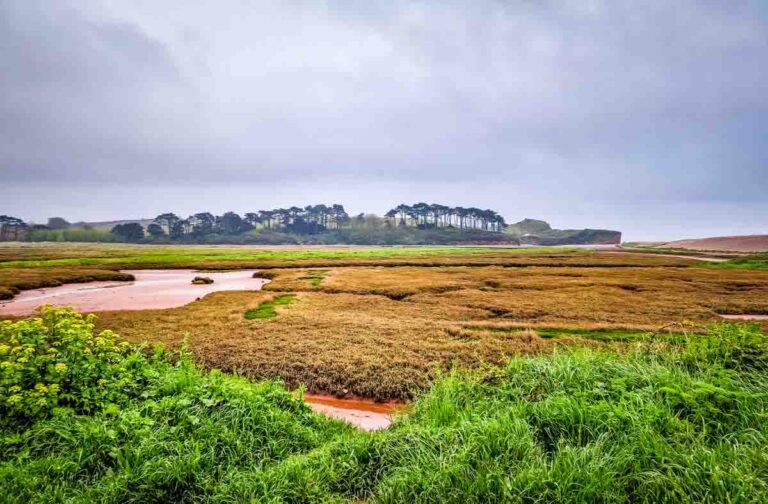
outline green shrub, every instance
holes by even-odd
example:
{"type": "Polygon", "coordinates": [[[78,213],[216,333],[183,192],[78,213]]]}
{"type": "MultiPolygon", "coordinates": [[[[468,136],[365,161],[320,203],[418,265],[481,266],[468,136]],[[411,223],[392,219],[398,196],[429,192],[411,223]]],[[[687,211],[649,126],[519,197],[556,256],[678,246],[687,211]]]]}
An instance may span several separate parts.
{"type": "Polygon", "coordinates": [[[46,416],[55,408],[70,408],[77,412],[91,412],[104,406],[123,402],[131,391],[142,385],[139,372],[146,363],[143,356],[130,348],[127,342],[119,342],[115,334],[110,331],[93,334],[94,317],[77,314],[70,309],[57,309],[43,307],[39,317],[18,322],[0,321],[0,414],[3,421],[30,421],[46,416]]]}

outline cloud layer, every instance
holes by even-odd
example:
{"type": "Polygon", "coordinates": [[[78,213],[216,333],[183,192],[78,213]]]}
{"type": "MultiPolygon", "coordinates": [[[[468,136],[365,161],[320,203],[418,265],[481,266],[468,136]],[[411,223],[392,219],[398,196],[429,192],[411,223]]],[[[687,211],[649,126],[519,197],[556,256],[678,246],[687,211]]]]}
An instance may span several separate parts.
{"type": "MultiPolygon", "coordinates": [[[[89,218],[150,215],[160,210],[191,206],[185,191],[236,187],[256,201],[280,205],[298,203],[297,195],[318,193],[314,201],[361,197],[367,210],[382,211],[416,187],[424,200],[453,199],[445,203],[496,205],[509,219],[536,214],[570,222],[570,209],[588,205],[608,222],[669,205],[682,205],[682,221],[693,212],[718,213],[725,205],[741,215],[764,217],[749,230],[766,233],[768,174],[768,8],[760,1],[603,1],[345,2],[262,1],[178,2],[0,1],[0,169],[3,210],[37,220],[68,207],[77,187],[116,195],[128,188],[150,187],[168,196],[139,209],[117,197],[89,218]],[[33,202],[20,198],[34,187],[52,187],[43,199],[33,202]]],[[[241,212],[251,207],[247,195],[225,201],[241,212]]],[[[648,236],[658,231],[650,223],[635,232],[648,236]]]]}

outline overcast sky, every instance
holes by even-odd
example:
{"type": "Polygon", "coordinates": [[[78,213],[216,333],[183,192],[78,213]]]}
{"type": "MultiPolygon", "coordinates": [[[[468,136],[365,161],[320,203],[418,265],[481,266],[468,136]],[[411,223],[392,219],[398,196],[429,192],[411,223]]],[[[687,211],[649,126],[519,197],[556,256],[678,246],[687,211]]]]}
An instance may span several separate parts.
{"type": "Polygon", "coordinates": [[[73,221],[150,217],[169,210],[184,215],[199,211],[252,211],[271,207],[340,202],[351,212],[382,213],[401,202],[425,201],[496,209],[512,223],[524,217],[542,218],[561,228],[604,227],[622,230],[629,241],[768,232],[768,1],[618,0],[314,1],[0,0],[0,212],[40,222],[56,214],[73,221]]]}

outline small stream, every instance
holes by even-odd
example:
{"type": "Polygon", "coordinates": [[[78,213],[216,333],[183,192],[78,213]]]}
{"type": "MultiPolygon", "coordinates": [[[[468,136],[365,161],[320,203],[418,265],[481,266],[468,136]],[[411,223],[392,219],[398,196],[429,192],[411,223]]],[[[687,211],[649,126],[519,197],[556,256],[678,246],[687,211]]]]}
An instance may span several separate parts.
{"type": "MultiPolygon", "coordinates": [[[[87,283],[78,283],[23,291],[11,300],[0,301],[0,316],[22,316],[33,315],[39,306],[47,304],[58,306],[70,306],[81,312],[117,311],[173,308],[183,306],[200,299],[210,293],[221,291],[259,291],[268,280],[253,277],[257,270],[243,270],[223,272],[201,272],[190,269],[169,269],[165,270],[126,270],[122,272],[134,275],[134,281],[98,281],[87,283]],[[215,280],[211,285],[192,285],[192,279],[196,276],[205,276],[215,280]]],[[[385,429],[391,424],[393,412],[404,406],[397,404],[376,402],[357,399],[339,399],[329,396],[305,394],[305,400],[315,412],[347,422],[363,430],[374,430],[385,429]]]]}
{"type": "Polygon", "coordinates": [[[405,405],[401,403],[378,403],[370,400],[354,399],[338,399],[332,396],[309,394],[304,394],[304,400],[314,411],[339,420],[345,421],[362,430],[371,431],[385,429],[391,425],[395,413],[404,409],[405,405]]]}
{"type": "Polygon", "coordinates": [[[247,270],[203,273],[190,269],[169,270],[126,270],[122,273],[133,274],[135,281],[100,281],[29,290],[23,291],[11,300],[0,301],[0,316],[21,316],[34,314],[36,308],[45,304],[60,306],[70,306],[81,312],[128,310],[161,309],[179,307],[200,299],[208,294],[219,291],[248,290],[260,290],[268,280],[253,277],[256,270],[247,270]],[[196,276],[206,276],[214,280],[214,284],[202,285],[192,285],[192,279],[196,276]]]}

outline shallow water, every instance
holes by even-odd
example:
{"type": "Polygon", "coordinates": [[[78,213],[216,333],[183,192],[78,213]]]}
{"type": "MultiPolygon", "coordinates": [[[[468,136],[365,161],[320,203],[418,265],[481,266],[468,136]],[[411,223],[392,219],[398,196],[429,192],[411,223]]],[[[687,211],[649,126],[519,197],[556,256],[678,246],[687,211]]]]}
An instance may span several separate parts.
{"type": "Polygon", "coordinates": [[[33,314],[36,308],[45,304],[74,307],[77,311],[88,312],[119,310],[135,310],[173,308],[185,305],[213,292],[239,290],[259,290],[269,280],[253,278],[254,270],[245,270],[229,272],[204,273],[194,270],[126,270],[122,272],[134,275],[135,281],[101,281],[78,284],[66,284],[61,286],[23,291],[11,300],[0,302],[0,315],[26,315],[33,314]],[[206,285],[194,285],[190,282],[196,276],[205,276],[213,279],[215,283],[206,285]]]}
{"type": "Polygon", "coordinates": [[[309,394],[304,394],[304,400],[314,411],[336,419],[345,421],[363,430],[369,431],[385,429],[391,425],[395,413],[402,410],[405,406],[400,403],[377,403],[371,400],[349,399],[338,399],[332,396],[309,394]]]}

